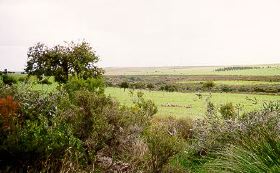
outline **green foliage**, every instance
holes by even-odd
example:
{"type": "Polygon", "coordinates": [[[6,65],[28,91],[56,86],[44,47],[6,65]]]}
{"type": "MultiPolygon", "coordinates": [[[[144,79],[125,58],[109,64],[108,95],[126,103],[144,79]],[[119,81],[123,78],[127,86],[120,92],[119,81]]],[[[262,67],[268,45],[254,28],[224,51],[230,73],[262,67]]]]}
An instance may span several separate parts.
{"type": "Polygon", "coordinates": [[[38,92],[35,92],[23,87],[13,86],[2,88],[3,93],[0,93],[0,98],[5,97],[5,95],[11,95],[15,98],[15,102],[19,105],[19,109],[13,117],[10,122],[13,126],[9,125],[7,130],[5,123],[0,125],[1,138],[0,139],[0,159],[6,164],[6,168],[11,167],[9,171],[16,172],[16,169],[28,170],[32,172],[37,172],[42,170],[46,161],[50,162],[49,168],[53,170],[57,170],[59,166],[59,161],[63,156],[67,148],[74,148],[78,151],[81,146],[80,141],[74,137],[71,131],[71,125],[67,124],[63,121],[60,122],[58,108],[63,95],[62,93],[51,94],[45,95],[47,94],[42,95],[38,92]]]}
{"type": "Polygon", "coordinates": [[[94,65],[99,61],[99,57],[95,53],[89,43],[85,42],[78,43],[70,42],[65,46],[57,45],[51,48],[49,48],[42,43],[38,43],[34,46],[29,48],[28,54],[28,60],[27,65],[25,70],[27,74],[32,75],[36,75],[40,80],[43,75],[48,76],[54,76],[56,81],[62,83],[67,82],[69,76],[77,76],[81,78],[85,79],[93,77],[97,77],[103,74],[103,70],[94,65]]]}
{"type": "Polygon", "coordinates": [[[158,173],[162,172],[163,169],[176,154],[183,150],[184,144],[183,140],[179,138],[176,134],[171,134],[173,133],[168,130],[168,128],[162,125],[158,124],[154,124],[151,126],[145,131],[144,136],[147,142],[148,148],[149,150],[147,158],[148,162],[148,169],[149,171],[154,173],[158,173]]]}
{"type": "MultiPolygon", "coordinates": [[[[150,92],[146,90],[142,90],[146,99],[150,99],[157,105],[158,109],[157,116],[168,117],[168,116],[194,118],[192,119],[202,118],[207,110],[207,106],[206,105],[207,101],[207,97],[216,107],[217,113],[221,104],[227,103],[229,99],[234,105],[238,105],[239,103],[244,106],[239,112],[241,114],[250,112],[255,110],[259,110],[263,108],[263,102],[272,101],[276,101],[280,99],[280,96],[274,95],[243,94],[223,93],[211,93],[212,96],[211,99],[209,93],[201,93],[203,99],[198,99],[197,95],[192,92],[187,93],[175,92],[170,92],[158,91],[150,92]],[[246,97],[252,98],[256,97],[257,101],[257,104],[246,99],[246,97]],[[175,106],[166,106],[171,104],[175,106]]],[[[123,92],[123,89],[109,87],[105,89],[105,94],[111,96],[119,101],[123,104],[130,105],[132,104],[131,96],[129,91],[123,92]]],[[[238,109],[236,106],[236,112],[238,113],[238,109]]]]}
{"type": "Polygon", "coordinates": [[[265,172],[280,172],[280,161],[279,157],[280,153],[280,143],[279,134],[275,134],[275,132],[268,131],[264,128],[258,130],[258,135],[253,137],[251,136],[246,137],[245,135],[242,139],[241,145],[232,146],[220,153],[220,157],[205,165],[205,169],[210,172],[231,172],[235,173],[242,172],[254,172],[258,173],[265,172]]]}
{"type": "Polygon", "coordinates": [[[279,101],[275,102],[269,101],[271,102],[264,102],[263,105],[263,109],[266,111],[272,112],[273,111],[279,111],[280,109],[280,102],[279,101]]]}
{"type": "Polygon", "coordinates": [[[125,92],[125,88],[126,90],[129,86],[129,83],[125,81],[121,83],[120,84],[119,86],[124,89],[125,92]]]}
{"type": "Polygon", "coordinates": [[[137,98],[138,99],[134,100],[134,105],[141,109],[142,111],[146,111],[143,113],[149,117],[153,117],[152,116],[157,113],[158,110],[157,107],[152,100],[146,100],[143,98],[144,94],[145,93],[139,92],[137,92],[137,98]]]}
{"type": "MultiPolygon", "coordinates": [[[[111,98],[106,96],[95,87],[100,85],[96,79],[87,83],[90,79],[71,78],[62,88],[51,93],[32,90],[32,86],[26,83],[21,83],[10,86],[6,85],[1,87],[0,94],[0,104],[7,99],[16,104],[16,111],[9,111],[5,115],[0,110],[0,158],[1,162],[0,171],[18,172],[22,171],[33,172],[133,172],[219,172],[242,172],[239,170],[253,170],[253,172],[277,172],[279,168],[278,157],[279,153],[279,104],[275,102],[265,103],[262,111],[254,112],[242,116],[232,115],[235,110],[234,106],[223,105],[219,110],[215,107],[218,103],[202,98],[203,103],[207,102],[207,114],[204,118],[191,120],[187,119],[164,118],[154,117],[157,112],[157,106],[151,101],[144,98],[154,98],[158,96],[165,99],[170,95],[174,98],[180,98],[187,102],[197,99],[194,94],[187,95],[193,97],[189,98],[181,93],[161,93],[156,96],[157,92],[138,92],[131,90],[130,94],[133,98],[130,106],[122,106],[111,98]],[[9,121],[10,125],[3,119],[8,115],[12,117],[9,121]],[[218,110],[223,116],[217,115],[218,110]]],[[[5,102],[1,107],[5,111],[7,107],[5,102]]],[[[127,93],[119,89],[122,96],[127,93]]],[[[211,100],[216,98],[215,92],[211,100]]],[[[244,95],[241,100],[246,100],[244,95]]],[[[178,105],[182,104],[181,100],[178,105]]]]}
{"type": "Polygon", "coordinates": [[[86,79],[86,80],[75,77],[71,77],[64,86],[65,90],[71,95],[76,91],[81,90],[86,90],[97,93],[101,94],[105,93],[104,92],[105,85],[104,82],[102,78],[90,78],[86,79]]]}
{"type": "Polygon", "coordinates": [[[12,85],[17,83],[17,79],[13,76],[5,74],[2,76],[2,80],[4,84],[8,85],[12,85]]]}
{"type": "Polygon", "coordinates": [[[206,113],[208,117],[211,117],[216,116],[217,112],[215,105],[211,102],[209,102],[211,101],[207,102],[207,112],[206,113]]]}
{"type": "Polygon", "coordinates": [[[212,81],[207,81],[203,83],[203,87],[208,89],[209,90],[215,86],[215,83],[212,81]]]}
{"type": "Polygon", "coordinates": [[[174,85],[170,85],[166,84],[166,85],[160,87],[160,90],[164,91],[173,92],[177,91],[177,87],[174,85]]]}
{"type": "Polygon", "coordinates": [[[133,86],[130,86],[134,89],[146,89],[146,84],[142,82],[137,82],[130,84],[133,86]]]}
{"type": "Polygon", "coordinates": [[[147,83],[147,88],[150,90],[154,89],[155,87],[153,84],[149,83],[148,85],[147,83]]]}
{"type": "Polygon", "coordinates": [[[142,95],[138,94],[137,101],[130,107],[121,106],[111,98],[83,88],[74,91],[71,97],[63,90],[51,93],[42,93],[39,91],[34,91],[24,85],[16,85],[14,86],[6,86],[0,89],[0,98],[4,98],[10,95],[14,97],[14,102],[19,104],[19,110],[12,113],[6,111],[7,105],[2,101],[8,99],[0,99],[1,106],[0,127],[0,158],[1,162],[0,171],[5,170],[12,172],[18,172],[18,170],[26,170],[29,172],[58,172],[66,169],[79,172],[83,171],[87,172],[91,170],[94,164],[94,171],[109,172],[121,170],[119,162],[123,162],[123,167],[129,164],[131,170],[139,170],[142,162],[144,149],[144,142],[141,138],[142,131],[150,125],[150,121],[157,110],[154,104],[150,101],[144,100],[142,95]],[[1,118],[13,114],[10,124],[7,126],[8,121],[1,118]],[[6,112],[5,116],[2,116],[2,112],[6,112]],[[117,166],[110,166],[113,162],[117,166]]]}
{"type": "MultiPolygon", "coordinates": [[[[247,156],[244,156],[244,161],[242,156],[238,155],[238,151],[232,148],[239,148],[247,150],[248,148],[255,149],[252,154],[251,150],[249,155],[255,158],[259,157],[261,154],[266,155],[265,152],[270,153],[268,157],[272,157],[271,152],[275,151],[274,155],[278,154],[278,151],[274,148],[270,151],[265,151],[258,145],[269,146],[266,144],[262,144],[262,141],[269,139],[279,139],[279,124],[280,120],[279,111],[263,109],[263,111],[253,112],[244,115],[235,119],[224,119],[219,116],[207,116],[203,119],[194,121],[192,130],[193,132],[189,149],[186,153],[181,153],[180,157],[181,163],[186,168],[191,171],[198,172],[231,172],[233,171],[226,169],[231,167],[235,169],[237,165],[233,165],[237,161],[245,165],[251,162],[256,163],[253,159],[249,161],[245,160],[247,156]],[[259,156],[255,157],[256,152],[259,156]],[[227,163],[223,162],[226,160],[227,163]]],[[[243,171],[235,171],[238,172],[250,172],[249,170],[245,170],[245,166],[243,171]]],[[[271,171],[263,171],[267,173],[271,171]]],[[[256,172],[262,172],[261,170],[256,172]]]]}
{"type": "Polygon", "coordinates": [[[224,119],[232,119],[236,118],[236,113],[234,105],[231,103],[227,103],[223,105],[222,105],[219,110],[220,113],[224,119]]]}
{"type": "Polygon", "coordinates": [[[22,82],[26,82],[27,80],[27,76],[20,76],[18,79],[18,81],[22,82]]]}
{"type": "Polygon", "coordinates": [[[52,83],[48,78],[44,78],[37,83],[42,84],[44,84],[51,85],[52,83]]]}
{"type": "Polygon", "coordinates": [[[226,85],[223,85],[221,88],[222,91],[224,92],[228,92],[232,91],[232,89],[226,85]]]}

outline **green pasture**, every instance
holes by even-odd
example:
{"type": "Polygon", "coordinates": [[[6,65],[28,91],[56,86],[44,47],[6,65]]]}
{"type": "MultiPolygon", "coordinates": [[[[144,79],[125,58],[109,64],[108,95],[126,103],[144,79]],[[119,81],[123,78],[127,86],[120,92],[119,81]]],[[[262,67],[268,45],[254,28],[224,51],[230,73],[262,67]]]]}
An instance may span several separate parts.
{"type": "MultiPolygon", "coordinates": [[[[209,93],[202,93],[202,100],[194,93],[184,93],[172,92],[150,91],[142,90],[145,98],[153,100],[158,107],[158,111],[157,116],[166,116],[185,117],[196,118],[200,117],[204,115],[206,111],[207,97],[218,107],[223,104],[230,102],[239,107],[240,113],[249,112],[258,109],[262,108],[264,102],[280,100],[280,96],[266,95],[243,94],[223,93],[212,93],[211,99],[209,93]],[[253,103],[256,98],[257,103],[253,103]]],[[[108,87],[105,91],[106,95],[110,96],[120,101],[122,104],[127,105],[132,104],[132,100],[136,97],[136,89],[132,97],[131,90],[125,90],[118,88],[114,88],[108,87]]]]}
{"type": "MultiPolygon", "coordinates": [[[[220,85],[279,85],[280,83],[280,82],[276,82],[262,81],[242,81],[238,80],[240,81],[213,81],[215,84],[220,85]]],[[[192,84],[198,84],[202,83],[201,84],[205,82],[206,81],[180,81],[176,83],[192,84]]]]}
{"type": "Polygon", "coordinates": [[[278,65],[272,65],[269,69],[267,65],[262,68],[256,69],[236,70],[230,71],[216,71],[214,70],[221,67],[213,66],[191,67],[138,67],[116,68],[105,68],[105,74],[108,75],[232,75],[253,76],[271,76],[280,75],[280,68],[278,65]]]}
{"type": "Polygon", "coordinates": [[[59,85],[58,83],[54,83],[49,85],[45,84],[35,84],[31,85],[31,89],[37,91],[41,91],[45,93],[48,93],[56,90],[59,85]]]}

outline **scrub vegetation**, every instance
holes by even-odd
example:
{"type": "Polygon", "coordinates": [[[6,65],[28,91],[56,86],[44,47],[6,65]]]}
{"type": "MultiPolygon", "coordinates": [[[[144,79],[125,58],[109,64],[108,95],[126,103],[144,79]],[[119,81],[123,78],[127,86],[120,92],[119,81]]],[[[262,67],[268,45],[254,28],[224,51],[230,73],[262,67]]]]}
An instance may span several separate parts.
{"type": "MultiPolygon", "coordinates": [[[[270,75],[272,70],[278,69],[278,66],[223,67],[216,68],[209,72],[200,71],[201,75],[175,75],[163,70],[167,75],[116,75],[112,76],[103,74],[103,70],[95,65],[99,59],[88,43],[70,43],[64,45],[59,45],[49,48],[40,43],[30,48],[28,52],[29,57],[25,74],[12,73],[5,69],[0,75],[0,172],[115,172],[126,173],[143,172],[147,173],[222,172],[280,172],[280,162],[279,158],[280,150],[280,108],[279,89],[280,75],[270,75]],[[208,75],[211,73],[245,73],[239,76],[208,75]],[[253,74],[253,71],[267,71],[266,75],[253,74]]],[[[194,68],[187,69],[188,73],[193,70],[192,74],[199,73],[194,68]]],[[[152,73],[147,69],[147,74],[152,73]]]]}

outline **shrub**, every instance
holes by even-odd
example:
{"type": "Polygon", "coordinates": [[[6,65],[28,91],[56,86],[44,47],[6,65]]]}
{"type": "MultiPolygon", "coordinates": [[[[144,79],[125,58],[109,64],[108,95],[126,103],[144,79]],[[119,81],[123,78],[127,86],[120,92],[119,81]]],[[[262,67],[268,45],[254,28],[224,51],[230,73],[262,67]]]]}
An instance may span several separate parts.
{"type": "Polygon", "coordinates": [[[236,114],[235,109],[232,103],[227,103],[223,105],[222,105],[219,110],[220,113],[224,119],[232,119],[236,118],[236,114]]]}
{"type": "Polygon", "coordinates": [[[161,86],[160,89],[161,90],[170,92],[174,92],[178,90],[178,88],[174,85],[170,85],[166,84],[165,86],[161,86]]]}
{"type": "MultiPolygon", "coordinates": [[[[248,145],[243,140],[250,139],[254,139],[254,142],[252,142],[252,149],[254,144],[254,143],[258,143],[259,137],[262,138],[263,132],[274,132],[268,136],[273,136],[275,131],[278,134],[274,134],[279,136],[279,124],[280,120],[279,111],[277,108],[276,104],[272,104],[273,109],[265,109],[262,111],[247,113],[242,116],[235,119],[224,119],[219,116],[207,116],[202,119],[195,120],[193,124],[193,133],[189,149],[186,153],[181,154],[180,158],[184,167],[189,169],[191,171],[214,172],[210,170],[201,170],[204,164],[212,161],[220,157],[221,157],[220,153],[226,153],[228,146],[232,145],[238,147],[248,145]]],[[[225,167],[220,163],[219,171],[224,170],[225,167]]],[[[232,172],[230,171],[223,171],[225,172],[232,172]]],[[[228,161],[228,166],[230,163],[228,161]]]]}
{"type": "Polygon", "coordinates": [[[134,105],[139,108],[142,110],[140,111],[144,111],[143,114],[149,117],[151,117],[155,114],[156,114],[158,110],[155,104],[150,100],[146,100],[143,98],[144,94],[145,93],[139,92],[137,92],[137,98],[133,100],[134,105]]]}
{"type": "Polygon", "coordinates": [[[78,150],[80,143],[78,139],[74,137],[71,131],[71,125],[65,123],[65,121],[60,121],[57,110],[62,96],[64,95],[59,92],[52,94],[46,94],[42,95],[38,92],[32,91],[22,87],[18,88],[18,86],[8,86],[2,89],[3,93],[0,93],[1,97],[8,94],[12,96],[1,99],[1,117],[6,117],[8,117],[3,115],[8,115],[13,119],[11,121],[1,118],[3,123],[0,127],[1,136],[0,139],[0,159],[4,166],[0,168],[0,172],[8,167],[8,172],[17,172],[21,170],[29,172],[53,171],[57,172],[60,166],[60,162],[67,148],[75,148],[78,150]]]}
{"type": "Polygon", "coordinates": [[[272,112],[275,111],[280,111],[280,102],[278,101],[279,102],[275,102],[269,101],[271,102],[264,102],[263,105],[263,109],[266,111],[272,112]]]}
{"type": "Polygon", "coordinates": [[[84,143],[85,160],[88,166],[93,164],[95,167],[106,172],[111,170],[117,169],[112,165],[122,162],[121,167],[126,167],[125,165],[129,164],[130,169],[140,169],[138,167],[141,162],[142,152],[146,152],[144,148],[143,143],[140,139],[140,135],[149,123],[150,120],[156,111],[153,103],[149,101],[145,101],[141,96],[137,99],[132,107],[121,107],[109,97],[91,92],[87,91],[77,91],[74,98],[73,102],[75,106],[67,110],[63,115],[67,118],[64,120],[72,125],[75,136],[84,143]],[[137,151],[140,149],[144,151],[137,151]]]}
{"type": "Polygon", "coordinates": [[[127,82],[122,82],[122,84],[121,82],[119,86],[124,89],[125,92],[125,88],[126,90],[129,86],[129,83],[127,82]]]}
{"type": "Polygon", "coordinates": [[[192,138],[192,128],[193,122],[191,119],[185,118],[173,118],[175,117],[161,118],[155,117],[152,122],[153,123],[167,128],[165,129],[169,131],[167,132],[172,135],[176,135],[181,138],[187,140],[191,138],[192,138]]]}
{"type": "Polygon", "coordinates": [[[147,83],[147,87],[150,91],[151,90],[156,87],[152,84],[150,82],[148,85],[147,83]]]}
{"type": "Polygon", "coordinates": [[[14,168],[19,168],[27,170],[33,172],[44,171],[44,169],[49,169],[53,171],[59,171],[60,164],[60,160],[63,156],[67,148],[74,148],[78,149],[81,144],[78,139],[71,134],[71,130],[66,124],[62,124],[52,120],[52,125],[50,125],[50,121],[44,117],[40,116],[38,121],[25,121],[21,126],[17,126],[17,129],[8,135],[6,139],[2,142],[0,153],[1,160],[7,163],[7,166],[14,168]],[[45,162],[50,162],[47,166],[45,162]]]}
{"type": "Polygon", "coordinates": [[[259,87],[255,87],[254,90],[256,92],[265,92],[265,89],[259,87]]]}
{"type": "Polygon", "coordinates": [[[132,86],[134,89],[145,89],[146,88],[146,84],[141,82],[135,82],[137,83],[133,83],[132,86]]]}
{"type": "Polygon", "coordinates": [[[208,89],[209,90],[215,86],[215,83],[212,81],[207,81],[203,83],[203,87],[208,89]]]}
{"type": "Polygon", "coordinates": [[[147,129],[144,134],[144,137],[146,140],[148,147],[149,150],[147,158],[147,169],[151,172],[156,173],[160,173],[163,169],[175,155],[182,151],[184,144],[183,140],[178,137],[178,136],[174,134],[170,134],[167,128],[167,127],[158,124],[154,124],[147,129]]]}
{"type": "Polygon", "coordinates": [[[228,87],[230,86],[224,85],[221,87],[222,92],[228,92],[232,91],[232,88],[228,87]]]}
{"type": "Polygon", "coordinates": [[[13,76],[9,75],[3,75],[2,78],[4,84],[9,85],[16,84],[17,83],[17,79],[13,76]]]}
{"type": "Polygon", "coordinates": [[[0,133],[0,158],[1,162],[0,167],[0,171],[7,170],[11,172],[27,171],[28,172],[58,172],[68,168],[74,171],[84,172],[95,171],[106,172],[115,171],[120,172],[127,168],[133,172],[142,169],[144,154],[147,152],[146,145],[141,137],[141,133],[150,125],[150,121],[157,110],[153,102],[144,100],[143,95],[139,93],[132,106],[128,107],[121,106],[109,97],[93,92],[84,89],[75,91],[71,97],[68,97],[68,93],[63,90],[51,93],[42,93],[30,90],[23,85],[3,86],[0,91],[0,111],[1,116],[0,133]],[[12,128],[7,129],[6,115],[11,115],[16,120],[12,128]],[[10,107],[2,107],[9,103],[10,107]],[[16,108],[14,103],[19,104],[16,108]]]}
{"type": "Polygon", "coordinates": [[[86,80],[75,77],[71,77],[64,86],[65,90],[71,95],[73,95],[74,92],[80,90],[87,90],[93,92],[100,93],[98,94],[103,94],[104,92],[105,85],[103,79],[99,78],[90,78],[86,79],[86,80]]]}
{"type": "Polygon", "coordinates": [[[211,117],[216,116],[217,112],[215,105],[211,102],[209,102],[211,101],[207,102],[207,112],[206,113],[208,117],[211,117]]]}

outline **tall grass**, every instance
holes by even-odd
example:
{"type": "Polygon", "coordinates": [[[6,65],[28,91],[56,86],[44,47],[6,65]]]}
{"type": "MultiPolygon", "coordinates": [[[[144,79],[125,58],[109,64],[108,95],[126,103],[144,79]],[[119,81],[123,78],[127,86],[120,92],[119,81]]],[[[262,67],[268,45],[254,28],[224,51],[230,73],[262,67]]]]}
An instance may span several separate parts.
{"type": "Polygon", "coordinates": [[[280,141],[279,134],[275,131],[270,131],[263,129],[259,131],[259,134],[254,137],[251,136],[247,136],[241,139],[240,145],[231,146],[227,149],[220,153],[220,157],[209,163],[205,165],[205,169],[208,172],[229,172],[236,173],[245,172],[251,173],[276,172],[280,172],[280,141]]]}

